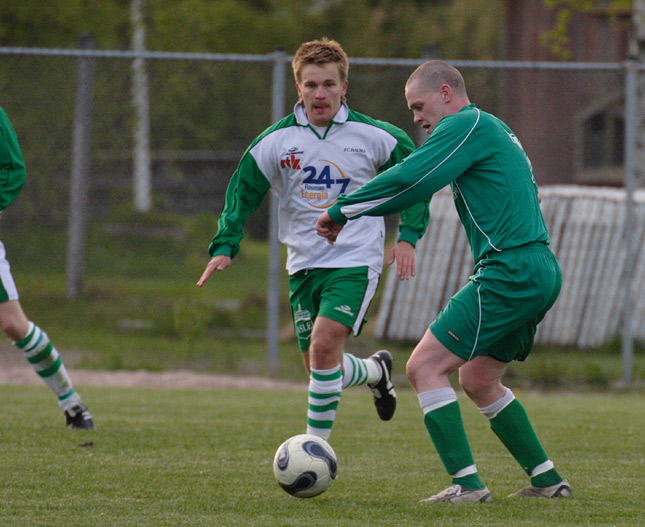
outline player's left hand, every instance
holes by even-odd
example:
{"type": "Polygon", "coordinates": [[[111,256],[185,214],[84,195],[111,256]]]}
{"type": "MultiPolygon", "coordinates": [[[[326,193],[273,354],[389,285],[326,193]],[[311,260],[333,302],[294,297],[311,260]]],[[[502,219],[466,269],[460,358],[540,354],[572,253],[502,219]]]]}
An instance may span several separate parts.
{"type": "Polygon", "coordinates": [[[397,266],[397,276],[402,280],[408,280],[415,275],[415,260],[416,254],[414,246],[408,242],[404,241],[398,241],[390,252],[390,256],[388,261],[388,265],[392,265],[396,260],[397,266]]]}
{"type": "Polygon", "coordinates": [[[318,235],[327,239],[328,243],[333,244],[336,240],[339,234],[343,227],[343,225],[338,224],[331,219],[327,211],[324,211],[318,218],[316,224],[316,231],[318,235]]]}

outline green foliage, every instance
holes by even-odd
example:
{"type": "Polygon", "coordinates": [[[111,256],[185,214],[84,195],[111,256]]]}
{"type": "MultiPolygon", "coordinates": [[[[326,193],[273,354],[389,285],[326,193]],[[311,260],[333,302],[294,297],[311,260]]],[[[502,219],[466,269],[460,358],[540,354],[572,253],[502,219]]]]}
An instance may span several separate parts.
{"type": "Polygon", "coordinates": [[[275,450],[286,437],[302,432],[305,424],[306,390],[286,391],[79,387],[95,418],[97,430],[86,432],[68,430],[53,397],[44,386],[0,386],[3,409],[0,438],[3,448],[0,515],[2,524],[14,527],[108,527],[117,526],[158,527],[182,526],[267,527],[398,525],[453,525],[499,527],[587,526],[624,527],[642,524],[642,417],[645,412],[645,400],[639,395],[534,395],[517,392],[550,456],[575,488],[571,499],[510,499],[505,496],[528,483],[526,478],[471,402],[459,399],[479,472],[493,493],[494,503],[484,506],[423,506],[417,501],[446,487],[450,482],[424,428],[416,397],[409,391],[400,394],[398,412],[390,423],[379,422],[374,411],[371,394],[364,386],[349,390],[343,396],[331,439],[339,461],[338,477],[330,489],[319,497],[304,501],[286,495],[274,481],[271,465],[275,450]]]}
{"type": "Polygon", "coordinates": [[[608,17],[616,17],[617,14],[631,8],[634,0],[543,0],[548,9],[555,12],[555,25],[553,29],[539,36],[542,44],[548,47],[555,56],[562,60],[567,60],[572,58],[572,51],[568,48],[569,40],[569,24],[576,13],[588,13],[597,10],[602,10],[608,17]]]}
{"type": "Polygon", "coordinates": [[[22,0],[18,1],[4,0],[0,12],[0,44],[15,46],[46,47],[77,47],[79,35],[87,32],[92,33],[100,47],[114,48],[118,49],[128,45],[128,41],[124,39],[128,34],[130,0],[49,0],[45,2],[38,0],[22,0]]]}
{"type": "MultiPolygon", "coordinates": [[[[144,5],[148,49],[164,51],[240,53],[270,53],[280,46],[292,54],[303,41],[325,36],[339,40],[350,54],[358,56],[418,57],[427,41],[439,42],[445,58],[493,58],[498,51],[496,43],[503,6],[502,0],[462,0],[429,2],[416,0],[189,0],[147,0],[144,5]]],[[[22,0],[18,2],[4,1],[0,13],[0,44],[15,46],[76,47],[81,33],[90,32],[95,36],[99,48],[121,49],[130,47],[130,0],[53,0],[45,3],[40,0],[22,0]]]]}
{"type": "MultiPolygon", "coordinates": [[[[303,41],[325,36],[339,40],[351,57],[421,57],[426,44],[437,44],[444,58],[491,59],[497,56],[499,27],[503,12],[503,2],[456,0],[452,2],[421,2],[413,0],[258,0],[149,0],[144,3],[147,49],[157,51],[271,54],[279,47],[292,55],[303,41]]],[[[156,210],[178,210],[182,204],[198,201],[190,182],[209,180],[222,187],[245,148],[271,121],[272,64],[186,60],[150,60],[146,62],[150,105],[150,138],[153,162],[154,188],[163,187],[152,201],[156,210]]],[[[65,226],[68,219],[67,200],[72,163],[76,85],[79,59],[67,56],[6,55],[0,63],[1,106],[6,110],[17,132],[27,167],[27,184],[13,209],[28,221],[65,226]]],[[[131,60],[100,57],[92,60],[94,75],[92,102],[90,212],[93,218],[104,216],[125,203],[131,207],[132,150],[134,114],[131,101],[131,60]]],[[[58,48],[76,48],[81,34],[93,33],[97,49],[129,49],[131,45],[130,0],[52,0],[22,0],[18,2],[4,1],[0,10],[0,45],[58,48]]],[[[414,130],[402,93],[408,70],[375,72],[352,67],[350,97],[357,109],[414,130]]],[[[289,110],[297,97],[291,81],[287,77],[286,106],[289,110]]]]}

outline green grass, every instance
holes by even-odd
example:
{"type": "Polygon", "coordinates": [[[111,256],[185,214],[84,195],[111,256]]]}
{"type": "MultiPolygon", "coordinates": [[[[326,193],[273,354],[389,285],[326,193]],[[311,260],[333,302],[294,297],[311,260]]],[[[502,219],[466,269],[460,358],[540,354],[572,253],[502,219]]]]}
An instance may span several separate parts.
{"type": "MultiPolygon", "coordinates": [[[[183,368],[206,372],[237,374],[270,375],[285,379],[302,379],[303,371],[300,354],[293,338],[280,343],[279,371],[268,372],[265,338],[268,247],[265,243],[245,238],[241,251],[226,272],[214,274],[202,290],[195,285],[208,260],[206,249],[216,227],[216,215],[181,216],[124,214],[119,217],[92,222],[89,229],[84,290],[79,298],[70,301],[66,295],[65,255],[67,242],[64,230],[53,230],[39,224],[7,230],[1,234],[26,313],[48,333],[70,366],[94,369],[162,370],[183,368]]],[[[525,363],[512,365],[506,380],[513,386],[530,386],[549,389],[612,388],[622,377],[619,345],[614,342],[595,350],[536,349],[525,363]]],[[[415,343],[379,342],[372,338],[382,286],[368,314],[369,322],[360,338],[348,339],[347,350],[359,356],[368,356],[376,349],[387,347],[395,354],[399,384],[406,384],[403,366],[415,343]]],[[[281,275],[280,318],[282,328],[292,327],[286,272],[281,275]]],[[[636,346],[634,377],[642,385],[645,378],[645,355],[642,343],[636,346]]]]}
{"type": "Polygon", "coordinates": [[[59,410],[45,386],[0,386],[4,417],[0,423],[0,497],[0,527],[196,526],[343,527],[372,525],[493,527],[588,526],[633,526],[642,523],[642,477],[645,466],[642,429],[645,401],[640,395],[528,394],[517,391],[556,466],[574,485],[573,499],[508,499],[504,497],[526,484],[526,476],[498,441],[474,406],[461,398],[462,410],[478,467],[495,500],[491,505],[420,505],[418,500],[444,488],[450,483],[425,431],[416,399],[410,390],[401,390],[398,412],[388,424],[378,421],[367,388],[350,389],[344,394],[331,440],[339,460],[339,475],[333,486],[317,499],[301,500],[288,496],[275,483],[270,465],[276,448],[286,437],[304,431],[305,393],[270,391],[128,389],[84,387],[80,390],[93,411],[98,426],[92,433],[66,430],[59,410]]]}

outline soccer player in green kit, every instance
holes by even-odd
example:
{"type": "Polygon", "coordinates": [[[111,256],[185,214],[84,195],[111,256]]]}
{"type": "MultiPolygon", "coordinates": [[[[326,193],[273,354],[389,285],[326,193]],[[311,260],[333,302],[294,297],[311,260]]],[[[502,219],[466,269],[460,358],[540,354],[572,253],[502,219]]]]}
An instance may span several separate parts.
{"type": "Polygon", "coordinates": [[[500,380],[512,360],[525,360],[531,350],[537,325],[557,299],[561,285],[561,270],[548,245],[550,240],[539,206],[537,187],[530,162],[519,141],[505,123],[470,103],[461,74],[457,69],[442,61],[429,61],[418,67],[408,79],[405,90],[406,99],[415,121],[428,131],[429,139],[410,156],[349,195],[341,195],[336,204],[320,215],[316,225],[318,234],[333,243],[345,223],[365,215],[388,215],[425,199],[449,184],[474,257],[475,269],[468,283],[452,297],[414,349],[406,365],[407,375],[418,396],[427,429],[453,484],[446,489],[422,502],[487,502],[493,499],[477,470],[465,431],[456,394],[448,377],[458,370],[460,386],[488,419],[492,429],[530,478],[530,484],[510,496],[558,497],[572,496],[571,486],[557,471],[538,438],[522,405],[500,380]]]}
{"type": "MultiPolygon", "coordinates": [[[[15,284],[6,255],[4,244],[0,240],[0,328],[13,342],[17,349],[23,352],[25,358],[57,397],[58,403],[64,413],[67,425],[74,429],[89,430],[94,428],[93,418],[73,386],[65,367],[56,349],[45,332],[27,318],[20,304],[18,291],[15,284]]],[[[0,214],[14,201],[25,183],[26,175],[25,165],[16,134],[6,113],[0,107],[0,214]]]]}

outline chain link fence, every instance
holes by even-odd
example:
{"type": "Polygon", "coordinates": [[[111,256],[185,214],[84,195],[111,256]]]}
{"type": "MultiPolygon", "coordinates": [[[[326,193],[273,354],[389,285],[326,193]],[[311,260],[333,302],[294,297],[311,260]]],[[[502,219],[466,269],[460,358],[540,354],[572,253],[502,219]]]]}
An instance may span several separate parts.
{"type": "MultiPolygon", "coordinates": [[[[182,214],[220,213],[227,183],[241,156],[253,139],[276,119],[276,107],[289,113],[297,98],[289,65],[291,57],[279,52],[269,55],[235,55],[0,48],[0,104],[10,117],[18,135],[28,171],[28,181],[8,220],[39,223],[65,230],[70,219],[70,176],[73,170],[75,112],[77,108],[79,64],[87,60],[91,65],[91,110],[88,131],[89,157],[87,214],[95,221],[133,207],[133,138],[136,112],[132,102],[132,62],[144,58],[149,106],[152,210],[182,214]]],[[[522,142],[533,163],[538,184],[624,185],[626,144],[636,138],[625,132],[626,64],[616,63],[532,63],[449,61],[463,72],[472,102],[506,121],[522,142]]],[[[405,81],[422,60],[350,58],[349,107],[402,128],[419,144],[426,136],[413,122],[404,98],[405,81]]],[[[270,203],[249,219],[248,235],[262,239],[268,237],[270,203]]]]}
{"type": "MultiPolygon", "coordinates": [[[[65,226],[69,203],[59,198],[69,193],[78,62],[84,57],[92,61],[93,76],[91,137],[90,216],[102,217],[131,202],[134,115],[132,100],[132,62],[138,55],[127,52],[13,49],[0,47],[0,105],[4,107],[16,128],[29,172],[29,182],[17,206],[27,216],[65,226]]],[[[261,130],[272,124],[272,91],[274,56],[214,55],[145,53],[148,82],[153,209],[185,213],[219,211],[228,179],[244,150],[261,130]]],[[[498,115],[514,129],[532,159],[539,185],[568,183],[621,185],[624,144],[624,74],[622,64],[554,64],[537,68],[535,63],[519,64],[461,62],[453,61],[463,72],[472,99],[480,108],[498,115]]],[[[413,123],[403,95],[404,82],[421,60],[353,59],[351,63],[348,102],[353,109],[402,127],[418,144],[424,137],[413,123]]],[[[289,68],[283,98],[288,112],[297,98],[289,68]]],[[[261,235],[262,227],[252,224],[250,232],[261,235]]]]}

